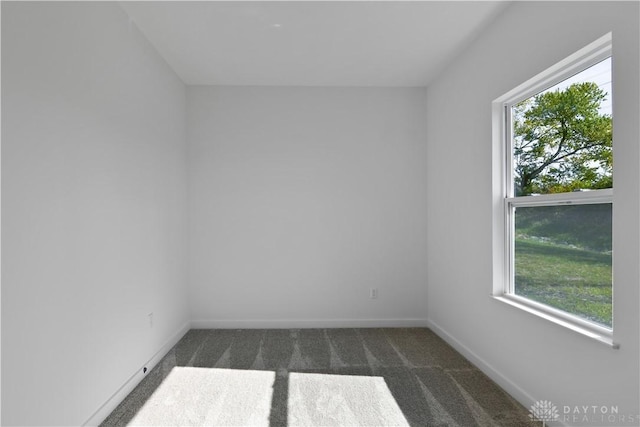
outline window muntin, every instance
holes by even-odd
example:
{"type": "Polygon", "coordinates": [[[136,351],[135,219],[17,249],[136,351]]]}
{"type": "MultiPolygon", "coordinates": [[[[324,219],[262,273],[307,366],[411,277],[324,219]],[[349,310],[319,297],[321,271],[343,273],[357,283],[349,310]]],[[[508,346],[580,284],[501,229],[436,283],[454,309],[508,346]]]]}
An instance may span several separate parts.
{"type": "Polygon", "coordinates": [[[504,102],[507,153],[505,210],[507,279],[502,295],[550,315],[599,332],[613,330],[612,301],[612,214],[613,192],[611,78],[610,38],[604,49],[602,43],[573,62],[545,76],[545,80],[526,84],[526,88],[504,102]],[[537,173],[526,177],[526,171],[537,173]]]}

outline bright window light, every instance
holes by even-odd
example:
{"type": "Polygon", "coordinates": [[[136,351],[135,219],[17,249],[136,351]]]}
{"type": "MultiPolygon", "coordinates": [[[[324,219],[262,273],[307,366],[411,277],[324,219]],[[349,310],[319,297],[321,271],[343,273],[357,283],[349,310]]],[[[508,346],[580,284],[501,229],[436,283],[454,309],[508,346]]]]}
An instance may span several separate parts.
{"type": "Polygon", "coordinates": [[[501,211],[495,210],[496,222],[503,226],[503,230],[494,235],[496,252],[504,260],[493,264],[503,268],[502,277],[494,282],[494,297],[562,325],[570,324],[572,329],[596,334],[600,340],[613,345],[614,312],[613,301],[613,210],[614,166],[612,68],[611,34],[608,34],[515,88],[494,102],[494,130],[503,160],[500,179],[501,211]]]}

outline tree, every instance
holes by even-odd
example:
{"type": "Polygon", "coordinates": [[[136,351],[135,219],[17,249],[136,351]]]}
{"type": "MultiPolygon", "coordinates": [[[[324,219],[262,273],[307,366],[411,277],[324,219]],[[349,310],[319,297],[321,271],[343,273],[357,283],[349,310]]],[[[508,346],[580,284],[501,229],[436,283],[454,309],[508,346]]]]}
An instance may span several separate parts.
{"type": "Polygon", "coordinates": [[[599,189],[612,187],[612,120],[610,115],[600,114],[599,109],[607,94],[592,82],[575,83],[564,90],[544,92],[523,101],[513,107],[513,144],[515,192],[517,196],[528,195],[536,193],[553,193],[573,191],[580,189],[599,189]]]}

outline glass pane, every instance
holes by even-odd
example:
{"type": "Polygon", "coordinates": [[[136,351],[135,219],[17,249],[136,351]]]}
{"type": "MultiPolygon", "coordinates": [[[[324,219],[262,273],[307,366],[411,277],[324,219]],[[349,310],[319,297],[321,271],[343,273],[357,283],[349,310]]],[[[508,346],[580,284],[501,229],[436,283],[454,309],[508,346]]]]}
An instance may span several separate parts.
{"type": "Polygon", "coordinates": [[[517,208],[515,214],[515,270],[514,293],[608,327],[612,328],[612,205],[608,203],[599,204],[527,207],[517,208]]]}
{"type": "Polygon", "coordinates": [[[542,92],[520,102],[512,107],[513,185],[515,196],[568,192],[593,189],[611,188],[613,184],[612,157],[611,58],[608,58],[542,92]]]}

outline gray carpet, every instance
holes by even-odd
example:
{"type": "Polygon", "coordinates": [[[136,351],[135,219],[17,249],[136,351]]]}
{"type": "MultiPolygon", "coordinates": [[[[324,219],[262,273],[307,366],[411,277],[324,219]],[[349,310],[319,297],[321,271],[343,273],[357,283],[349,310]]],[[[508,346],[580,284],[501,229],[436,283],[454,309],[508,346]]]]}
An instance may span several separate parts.
{"type": "Polygon", "coordinates": [[[180,341],[109,416],[101,425],[108,426],[132,425],[229,426],[461,426],[533,426],[526,410],[459,354],[427,328],[393,329],[291,329],[269,330],[191,330],[180,341]]]}

